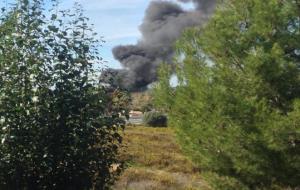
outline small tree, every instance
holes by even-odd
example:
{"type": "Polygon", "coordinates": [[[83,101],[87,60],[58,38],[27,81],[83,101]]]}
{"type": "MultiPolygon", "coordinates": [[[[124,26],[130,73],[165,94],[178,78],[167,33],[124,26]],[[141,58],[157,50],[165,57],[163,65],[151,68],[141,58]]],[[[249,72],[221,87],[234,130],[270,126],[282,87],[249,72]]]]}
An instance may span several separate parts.
{"type": "Polygon", "coordinates": [[[0,189],[8,190],[63,189],[69,190],[98,189],[107,189],[113,181],[116,174],[110,171],[111,165],[118,162],[116,157],[121,137],[118,132],[119,128],[124,126],[123,111],[122,104],[115,105],[114,97],[98,84],[95,76],[97,65],[102,62],[98,52],[99,43],[87,22],[88,18],[84,17],[80,5],[76,5],[74,11],[62,11],[58,10],[56,1],[52,1],[53,5],[49,10],[42,0],[19,0],[10,8],[3,11],[0,27],[0,114],[0,189]]]}
{"type": "Polygon", "coordinates": [[[186,32],[178,43],[178,61],[176,74],[180,82],[174,91],[170,86],[169,82],[171,75],[168,68],[164,69],[161,76],[161,81],[157,88],[157,102],[169,111],[170,126],[175,126],[178,132],[178,136],[186,151],[201,168],[206,171],[212,186],[218,189],[276,189],[295,188],[300,186],[300,135],[299,109],[300,91],[300,73],[299,69],[300,53],[300,8],[299,1],[290,0],[286,1],[276,0],[265,1],[257,0],[229,0],[220,7],[204,29],[192,29],[186,32]]]}

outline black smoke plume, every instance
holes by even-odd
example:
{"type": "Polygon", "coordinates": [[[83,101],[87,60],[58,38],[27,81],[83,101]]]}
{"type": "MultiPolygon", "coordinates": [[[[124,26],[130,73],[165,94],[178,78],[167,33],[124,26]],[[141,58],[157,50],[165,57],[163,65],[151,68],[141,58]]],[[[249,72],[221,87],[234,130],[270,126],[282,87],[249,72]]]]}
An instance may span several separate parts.
{"type": "Polygon", "coordinates": [[[131,91],[138,91],[146,89],[148,85],[157,80],[157,72],[159,65],[163,62],[170,64],[172,64],[172,59],[174,52],[172,47],[183,31],[186,27],[200,26],[205,22],[214,9],[217,0],[177,0],[184,3],[191,2],[195,4],[195,10],[185,10],[178,4],[168,1],[152,1],[146,11],[144,20],[140,28],[142,38],[136,45],[118,46],[113,49],[113,56],[120,62],[124,69],[116,70],[111,69],[102,74],[102,78],[113,80],[115,84],[131,91]]]}

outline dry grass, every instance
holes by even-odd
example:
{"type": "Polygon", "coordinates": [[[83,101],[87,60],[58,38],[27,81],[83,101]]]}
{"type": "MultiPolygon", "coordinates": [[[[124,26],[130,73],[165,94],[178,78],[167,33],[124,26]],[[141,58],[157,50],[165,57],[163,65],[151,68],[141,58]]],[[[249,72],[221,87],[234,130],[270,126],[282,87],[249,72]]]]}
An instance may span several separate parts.
{"type": "Polygon", "coordinates": [[[121,152],[121,159],[127,163],[128,167],[124,172],[115,186],[115,190],[185,190],[192,190],[196,189],[207,190],[208,188],[200,177],[198,168],[193,165],[191,161],[184,157],[179,147],[176,143],[172,130],[168,128],[151,128],[139,126],[140,127],[129,127],[125,130],[124,137],[124,146],[121,152]]]}

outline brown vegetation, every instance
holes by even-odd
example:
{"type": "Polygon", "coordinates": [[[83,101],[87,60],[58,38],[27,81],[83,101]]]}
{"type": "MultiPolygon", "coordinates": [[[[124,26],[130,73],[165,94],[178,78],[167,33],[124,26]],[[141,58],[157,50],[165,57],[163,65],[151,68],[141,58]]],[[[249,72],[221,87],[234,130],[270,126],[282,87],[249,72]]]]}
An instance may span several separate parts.
{"type": "Polygon", "coordinates": [[[127,168],[115,186],[115,190],[173,190],[207,190],[208,188],[199,175],[199,170],[192,163],[192,162],[185,157],[176,143],[172,130],[169,128],[151,128],[139,126],[137,127],[129,127],[125,130],[124,137],[124,146],[121,152],[121,159],[127,163],[127,168]]]}
{"type": "Polygon", "coordinates": [[[132,100],[131,109],[134,110],[139,111],[143,111],[144,108],[150,104],[151,104],[152,98],[152,97],[148,91],[144,92],[131,93],[132,100]]]}

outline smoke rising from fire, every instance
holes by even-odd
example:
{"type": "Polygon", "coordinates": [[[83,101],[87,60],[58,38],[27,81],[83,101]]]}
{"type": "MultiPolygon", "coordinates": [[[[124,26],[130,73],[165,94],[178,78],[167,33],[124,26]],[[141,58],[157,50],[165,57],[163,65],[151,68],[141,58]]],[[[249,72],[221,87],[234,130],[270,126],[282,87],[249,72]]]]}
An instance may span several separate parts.
{"type": "Polygon", "coordinates": [[[102,74],[102,78],[110,77],[122,87],[132,91],[137,91],[145,89],[150,84],[157,80],[157,72],[159,65],[163,62],[170,64],[172,64],[172,58],[174,54],[173,45],[180,36],[184,29],[195,26],[200,26],[204,24],[212,13],[216,4],[216,0],[178,0],[178,2],[186,3],[191,2],[195,3],[195,8],[192,10],[184,10],[179,4],[168,1],[152,1],[146,11],[143,22],[139,29],[141,30],[142,37],[136,45],[118,46],[113,49],[113,56],[120,62],[124,69],[117,70],[111,69],[102,74]]]}

